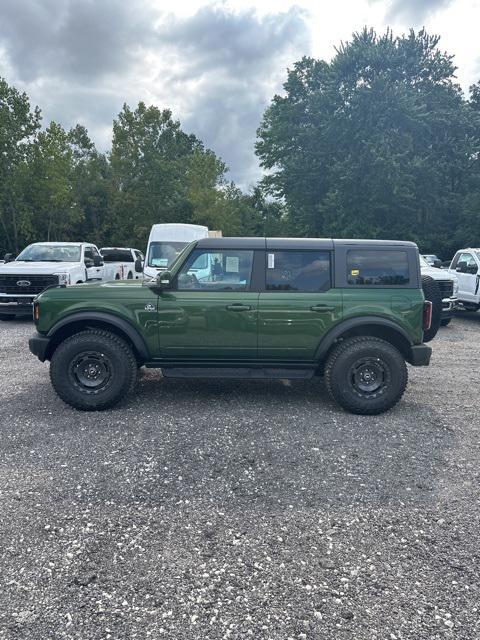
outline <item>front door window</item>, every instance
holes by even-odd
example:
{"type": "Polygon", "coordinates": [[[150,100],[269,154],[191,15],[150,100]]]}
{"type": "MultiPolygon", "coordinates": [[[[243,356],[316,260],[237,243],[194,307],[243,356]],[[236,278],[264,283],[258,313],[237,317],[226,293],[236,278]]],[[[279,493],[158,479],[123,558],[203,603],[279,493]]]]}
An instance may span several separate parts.
{"type": "Polygon", "coordinates": [[[180,291],[194,291],[198,290],[209,291],[247,291],[250,287],[254,252],[246,250],[222,250],[218,251],[197,249],[190,256],[178,274],[176,289],[180,291]]]}

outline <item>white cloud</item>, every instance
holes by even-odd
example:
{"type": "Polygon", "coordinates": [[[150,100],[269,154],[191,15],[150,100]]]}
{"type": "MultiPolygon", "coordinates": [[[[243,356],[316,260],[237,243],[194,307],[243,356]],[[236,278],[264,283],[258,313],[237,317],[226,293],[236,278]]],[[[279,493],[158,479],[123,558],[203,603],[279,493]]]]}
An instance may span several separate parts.
{"type": "Polygon", "coordinates": [[[441,47],[456,55],[459,81],[466,90],[480,75],[480,54],[476,48],[480,8],[477,0],[337,0],[333,3],[314,0],[256,0],[254,9],[252,0],[227,0],[221,3],[202,0],[81,0],[2,0],[0,8],[0,75],[29,94],[33,102],[42,108],[45,120],[55,119],[68,127],[78,122],[87,126],[100,148],[109,148],[112,121],[125,101],[134,106],[139,100],[171,108],[187,130],[196,134],[220,155],[231,168],[231,176],[245,187],[260,175],[253,149],[255,132],[265,107],[286,78],[286,68],[306,53],[329,60],[335,54],[335,46],[366,25],[382,33],[389,25],[397,34],[425,24],[427,31],[441,35],[441,47]]]}

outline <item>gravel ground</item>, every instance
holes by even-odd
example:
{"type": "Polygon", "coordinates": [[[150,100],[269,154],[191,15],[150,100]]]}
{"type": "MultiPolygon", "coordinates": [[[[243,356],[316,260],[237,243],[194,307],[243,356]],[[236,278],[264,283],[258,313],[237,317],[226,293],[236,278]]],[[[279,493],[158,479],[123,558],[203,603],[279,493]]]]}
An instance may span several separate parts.
{"type": "Polygon", "coordinates": [[[229,639],[415,640],[444,638],[472,640],[480,638],[480,599],[478,387],[480,376],[480,314],[464,314],[438,334],[431,368],[410,369],[410,383],[403,401],[388,414],[376,417],[350,416],[328,400],[321,380],[292,382],[184,381],[164,380],[157,371],[146,371],[140,378],[137,394],[119,408],[103,413],[80,413],[63,405],[49,384],[48,369],[29,354],[26,340],[33,328],[27,320],[0,324],[0,638],[105,640],[110,638],[229,639]]]}

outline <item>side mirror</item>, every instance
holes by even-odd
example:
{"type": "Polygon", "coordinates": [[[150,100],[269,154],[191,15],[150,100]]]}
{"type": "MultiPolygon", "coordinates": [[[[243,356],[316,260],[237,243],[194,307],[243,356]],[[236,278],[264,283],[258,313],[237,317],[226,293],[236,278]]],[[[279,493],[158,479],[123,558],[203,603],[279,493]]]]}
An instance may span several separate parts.
{"type": "Polygon", "coordinates": [[[436,268],[440,268],[442,267],[442,263],[440,259],[436,260],[438,259],[434,260],[433,265],[436,268]]]}
{"type": "Polygon", "coordinates": [[[164,290],[164,289],[168,289],[171,287],[172,283],[172,274],[168,271],[163,271],[158,274],[156,281],[156,288],[164,290]]]}
{"type": "Polygon", "coordinates": [[[143,264],[141,259],[139,257],[135,262],[135,271],[138,273],[142,273],[143,271],[143,264]]]}
{"type": "Polygon", "coordinates": [[[101,256],[95,255],[93,259],[93,266],[98,267],[103,266],[104,264],[103,258],[101,256]]]}
{"type": "Polygon", "coordinates": [[[6,263],[10,262],[14,260],[14,255],[11,253],[7,253],[4,255],[4,259],[5,263],[6,263]]]}

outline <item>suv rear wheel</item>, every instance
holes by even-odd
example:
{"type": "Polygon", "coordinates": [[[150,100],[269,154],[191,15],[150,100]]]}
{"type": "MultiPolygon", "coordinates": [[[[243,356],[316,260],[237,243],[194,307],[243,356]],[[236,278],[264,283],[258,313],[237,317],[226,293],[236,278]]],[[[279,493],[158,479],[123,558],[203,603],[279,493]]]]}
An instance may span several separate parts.
{"type": "Polygon", "coordinates": [[[64,402],[78,409],[89,411],[106,409],[116,404],[132,390],[135,384],[137,375],[137,363],[134,355],[128,344],[115,334],[99,329],[90,329],[69,337],[57,347],[51,359],[50,374],[51,382],[57,393],[64,402]]]}
{"type": "Polygon", "coordinates": [[[395,405],[401,398],[405,390],[408,379],[408,373],[404,358],[398,350],[389,343],[379,338],[368,336],[361,336],[348,339],[338,344],[329,356],[325,368],[325,380],[328,391],[334,400],[347,411],[357,414],[371,415],[383,413],[395,405]]]}

